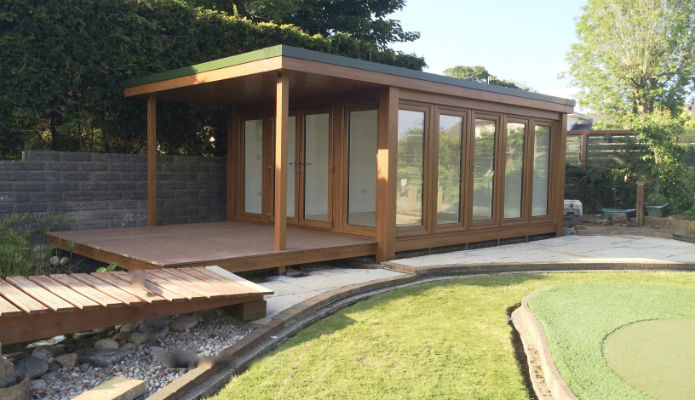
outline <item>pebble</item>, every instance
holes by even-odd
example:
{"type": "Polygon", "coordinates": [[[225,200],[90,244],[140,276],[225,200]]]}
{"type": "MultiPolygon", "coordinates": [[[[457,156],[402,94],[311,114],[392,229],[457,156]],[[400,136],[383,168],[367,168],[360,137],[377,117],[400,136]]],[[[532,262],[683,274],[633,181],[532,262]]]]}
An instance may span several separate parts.
{"type": "MultiPolygon", "coordinates": [[[[58,371],[42,376],[48,387],[43,393],[33,392],[33,399],[57,400],[74,397],[116,376],[145,380],[147,389],[146,398],[185,373],[187,368],[168,369],[158,364],[150,349],[154,346],[128,343],[121,348],[133,351],[121,361],[109,367],[96,367],[83,363],[74,365],[72,371],[62,368],[58,371]]],[[[198,323],[196,318],[196,324],[187,331],[169,331],[168,326],[177,317],[170,317],[134,325],[132,332],[139,330],[144,333],[151,333],[150,342],[157,341],[156,346],[171,352],[179,351],[208,354],[213,356],[223,349],[235,343],[247,335],[254,329],[250,326],[240,322],[223,313],[221,318],[198,323]]],[[[56,356],[57,363],[60,356],[56,356]]]]}
{"type": "Polygon", "coordinates": [[[98,350],[115,349],[119,349],[119,342],[111,338],[104,338],[106,339],[101,339],[95,342],[93,347],[98,350]]]}

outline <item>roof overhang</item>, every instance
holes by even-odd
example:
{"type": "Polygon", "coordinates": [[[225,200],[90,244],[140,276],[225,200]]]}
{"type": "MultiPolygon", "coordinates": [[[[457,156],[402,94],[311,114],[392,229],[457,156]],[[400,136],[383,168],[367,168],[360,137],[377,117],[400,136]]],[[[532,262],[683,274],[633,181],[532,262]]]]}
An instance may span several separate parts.
{"type": "Polygon", "coordinates": [[[274,100],[276,74],[281,71],[290,75],[291,94],[302,96],[331,95],[361,91],[369,88],[394,87],[420,91],[566,113],[572,113],[575,101],[517,89],[490,85],[382,64],[282,45],[278,45],[234,56],[137,78],[123,82],[125,97],[130,97],[157,94],[160,99],[176,101],[233,104],[274,100]]]}

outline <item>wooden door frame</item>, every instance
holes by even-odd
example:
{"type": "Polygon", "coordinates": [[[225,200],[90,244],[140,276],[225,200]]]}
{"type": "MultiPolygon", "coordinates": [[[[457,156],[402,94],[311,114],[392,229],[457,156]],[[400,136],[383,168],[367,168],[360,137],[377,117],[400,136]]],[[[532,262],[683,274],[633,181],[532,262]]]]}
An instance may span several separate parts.
{"type": "Polygon", "coordinates": [[[298,137],[297,146],[299,150],[298,157],[298,161],[302,166],[299,179],[301,179],[297,188],[299,192],[299,198],[297,218],[297,225],[299,226],[333,230],[334,225],[333,212],[334,190],[333,190],[335,171],[333,152],[334,140],[333,113],[333,107],[329,105],[328,106],[302,109],[298,111],[298,137]],[[305,219],[305,189],[306,185],[305,180],[306,145],[305,119],[307,115],[316,115],[319,114],[328,114],[329,119],[328,124],[329,134],[328,149],[328,174],[327,197],[327,217],[328,221],[314,221],[305,219]]]}
{"type": "Polygon", "coordinates": [[[470,172],[468,180],[469,181],[470,205],[468,208],[468,217],[469,221],[468,226],[470,230],[481,229],[485,229],[496,226],[500,226],[499,181],[499,165],[501,157],[500,154],[500,144],[501,126],[504,114],[489,113],[484,111],[473,110],[471,117],[471,128],[468,167],[470,172]],[[475,221],[473,218],[473,210],[474,206],[473,201],[474,190],[473,173],[473,166],[475,154],[475,121],[478,119],[495,122],[495,133],[493,149],[493,165],[494,171],[491,205],[491,216],[489,220],[481,220],[475,221]]]}
{"type": "Polygon", "coordinates": [[[434,233],[462,231],[466,229],[466,189],[465,181],[466,179],[465,167],[467,162],[468,137],[469,133],[468,124],[470,119],[471,111],[467,109],[445,106],[436,106],[435,111],[433,115],[434,125],[431,156],[433,158],[432,187],[431,191],[432,203],[430,212],[432,216],[432,228],[430,232],[434,233]],[[438,185],[439,155],[439,141],[440,119],[441,115],[460,117],[462,118],[460,153],[459,200],[459,222],[454,224],[437,224],[438,185]]]}
{"type": "MultiPolygon", "coordinates": [[[[431,137],[434,108],[434,104],[426,104],[410,101],[400,101],[398,111],[402,110],[407,111],[423,112],[425,117],[423,128],[423,168],[422,193],[421,217],[422,221],[421,225],[415,226],[405,226],[399,227],[396,221],[396,238],[402,237],[428,235],[431,231],[430,220],[430,189],[432,176],[431,169],[432,157],[430,156],[432,143],[431,137]]],[[[398,180],[397,170],[395,174],[395,179],[398,180]]],[[[397,207],[397,201],[398,195],[396,195],[396,209],[397,207]]]]}
{"type": "Polygon", "coordinates": [[[502,207],[500,211],[501,215],[501,226],[505,227],[510,226],[524,224],[528,222],[528,211],[526,205],[528,202],[527,192],[528,180],[527,176],[528,166],[528,138],[530,134],[530,122],[528,118],[513,116],[505,116],[501,129],[501,134],[500,139],[504,156],[500,172],[501,172],[503,184],[501,188],[502,207]],[[504,218],[504,199],[506,191],[506,148],[508,131],[506,126],[510,123],[520,123],[524,124],[523,149],[522,162],[520,212],[520,217],[512,218],[504,218]]]}
{"type": "Polygon", "coordinates": [[[553,217],[553,203],[554,197],[553,179],[557,173],[552,159],[554,152],[558,152],[555,147],[557,147],[554,135],[556,124],[552,121],[536,119],[530,119],[529,131],[532,132],[531,138],[530,157],[530,172],[529,183],[530,187],[529,191],[528,220],[529,224],[547,223],[552,221],[553,217]],[[546,207],[546,215],[536,216],[532,216],[533,186],[533,154],[535,150],[535,141],[536,137],[535,130],[535,126],[544,126],[549,128],[548,161],[548,179],[546,197],[547,204],[546,207]]]}

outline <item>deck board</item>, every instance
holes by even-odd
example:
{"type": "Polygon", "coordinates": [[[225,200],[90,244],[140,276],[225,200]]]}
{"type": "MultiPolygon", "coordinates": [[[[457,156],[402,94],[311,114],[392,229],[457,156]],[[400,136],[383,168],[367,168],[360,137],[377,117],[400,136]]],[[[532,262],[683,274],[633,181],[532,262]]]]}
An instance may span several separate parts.
{"type": "Polygon", "coordinates": [[[115,299],[127,305],[143,304],[143,300],[136,297],[131,294],[126,292],[119,287],[108,282],[91,275],[81,273],[71,274],[76,279],[85,283],[115,299]]]}
{"type": "Polygon", "coordinates": [[[4,298],[25,312],[29,314],[41,313],[49,311],[48,307],[4,280],[0,279],[0,292],[4,298]]]}
{"type": "Polygon", "coordinates": [[[124,305],[123,303],[85,283],[65,274],[54,274],[49,276],[54,280],[66,286],[88,298],[102,306],[107,308],[120,307],[124,305]]]}
{"type": "Polygon", "coordinates": [[[119,266],[129,269],[163,268],[219,265],[233,272],[250,270],[370,255],[376,254],[376,241],[372,238],[353,237],[312,229],[306,229],[287,226],[287,250],[275,251],[273,247],[273,225],[238,221],[217,222],[158,226],[50,232],[46,235],[50,244],[64,250],[70,242],[74,244],[73,251],[83,256],[107,263],[116,262],[119,266]]]}
{"type": "Polygon", "coordinates": [[[59,297],[26,278],[21,276],[6,277],[6,281],[13,285],[38,301],[45,305],[53,311],[62,312],[75,311],[76,307],[59,297]]]}
{"type": "Polygon", "coordinates": [[[196,290],[203,291],[207,293],[212,298],[225,297],[228,293],[224,289],[223,285],[219,285],[212,281],[204,281],[184,272],[180,269],[176,269],[172,268],[165,271],[179,278],[182,282],[186,282],[196,288],[196,290]]]}
{"type": "Polygon", "coordinates": [[[116,279],[129,283],[130,285],[123,288],[136,295],[146,301],[160,301],[160,299],[165,301],[178,302],[186,300],[186,297],[176,292],[173,292],[151,282],[143,275],[142,287],[132,284],[134,275],[123,271],[116,271],[111,278],[116,279]]]}
{"type": "Polygon", "coordinates": [[[46,276],[30,276],[28,279],[80,309],[99,309],[101,306],[97,303],[81,295],[75,291],[46,276]]]}
{"type": "Polygon", "coordinates": [[[0,317],[7,316],[5,317],[11,316],[15,316],[20,315],[23,313],[20,309],[16,307],[11,303],[0,296],[0,317]]]}

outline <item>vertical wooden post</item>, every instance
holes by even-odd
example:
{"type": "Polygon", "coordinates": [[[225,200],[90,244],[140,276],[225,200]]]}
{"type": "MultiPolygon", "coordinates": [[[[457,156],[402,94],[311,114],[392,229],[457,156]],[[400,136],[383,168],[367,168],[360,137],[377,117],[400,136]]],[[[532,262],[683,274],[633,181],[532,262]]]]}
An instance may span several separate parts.
{"type": "Polygon", "coordinates": [[[396,205],[397,177],[398,117],[399,94],[397,88],[390,87],[382,89],[379,99],[377,145],[377,185],[376,230],[377,249],[376,262],[378,263],[395,258],[396,205]]]}
{"type": "Polygon", "coordinates": [[[148,226],[156,226],[156,204],[157,200],[156,189],[157,188],[156,175],[157,168],[156,163],[157,146],[156,135],[156,95],[149,95],[147,102],[147,190],[147,222],[148,226]]]}
{"type": "Polygon", "coordinates": [[[275,181],[274,244],[274,251],[282,250],[286,249],[286,230],[287,220],[286,216],[287,206],[287,174],[288,152],[288,131],[289,109],[289,78],[286,72],[280,72],[277,77],[276,82],[276,107],[275,120],[276,124],[275,135],[275,181]]]}
{"type": "Polygon", "coordinates": [[[567,114],[563,113],[559,125],[559,131],[554,138],[555,144],[554,150],[555,156],[551,150],[551,160],[554,158],[555,162],[549,164],[554,167],[555,180],[553,178],[552,194],[550,198],[553,199],[553,206],[549,209],[554,211],[554,221],[556,224],[556,236],[563,236],[564,208],[565,177],[566,163],[566,152],[567,114]]]}
{"type": "Polygon", "coordinates": [[[645,208],[644,199],[645,191],[644,184],[638,184],[637,187],[636,210],[636,217],[638,226],[644,226],[644,212],[645,208]]]}
{"type": "Polygon", "coordinates": [[[234,142],[236,138],[235,131],[235,118],[234,111],[230,108],[227,123],[227,140],[226,163],[226,219],[230,221],[234,219],[235,193],[235,186],[234,155],[233,153],[235,149],[234,142]]]}

